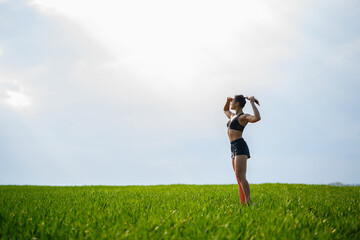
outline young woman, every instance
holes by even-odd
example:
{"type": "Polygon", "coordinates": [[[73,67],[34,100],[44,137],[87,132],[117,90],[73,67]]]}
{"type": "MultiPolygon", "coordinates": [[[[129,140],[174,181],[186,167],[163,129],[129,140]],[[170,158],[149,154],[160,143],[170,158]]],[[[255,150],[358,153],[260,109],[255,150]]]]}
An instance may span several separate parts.
{"type": "Polygon", "coordinates": [[[234,98],[228,97],[226,103],[224,107],[224,112],[226,116],[230,119],[227,124],[228,129],[227,131],[229,139],[231,143],[231,152],[232,164],[239,187],[239,192],[240,200],[242,204],[251,204],[250,191],[249,184],[246,178],[246,173],[247,159],[250,158],[250,153],[246,141],[242,138],[242,134],[245,127],[249,122],[254,123],[261,119],[260,114],[254,103],[258,101],[253,97],[255,96],[245,98],[243,95],[235,95],[234,98]],[[254,115],[246,114],[243,113],[243,108],[246,102],[247,98],[250,102],[253,109],[254,115]],[[235,110],[235,114],[229,110],[229,105],[231,110],[235,110]]]}

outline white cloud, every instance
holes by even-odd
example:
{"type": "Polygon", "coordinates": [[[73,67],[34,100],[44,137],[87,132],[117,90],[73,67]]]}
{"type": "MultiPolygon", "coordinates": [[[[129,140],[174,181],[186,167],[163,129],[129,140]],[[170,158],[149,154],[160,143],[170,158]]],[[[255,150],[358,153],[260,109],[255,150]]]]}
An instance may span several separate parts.
{"type": "MultiPolygon", "coordinates": [[[[143,87],[153,95],[159,96],[163,99],[168,99],[176,93],[183,95],[186,91],[189,96],[201,94],[204,85],[211,85],[223,94],[231,89],[231,85],[240,85],[241,88],[254,90],[262,85],[264,89],[277,83],[274,80],[270,81],[268,75],[272,73],[272,66],[280,59],[288,57],[293,51],[285,44],[297,35],[291,20],[301,12],[301,8],[297,5],[281,1],[270,4],[263,3],[230,1],[220,4],[215,1],[184,1],[180,2],[158,1],[133,1],[129,2],[107,1],[103,2],[100,8],[96,2],[88,1],[43,1],[39,0],[34,2],[37,6],[41,6],[42,11],[49,14],[55,11],[65,15],[80,25],[88,33],[111,51],[115,59],[108,67],[116,69],[126,69],[138,79],[132,81],[134,85],[143,87]],[[222,86],[217,86],[211,81],[222,82],[222,86]]],[[[210,97],[213,92],[201,97],[210,97]]],[[[113,89],[113,84],[107,86],[113,89]]],[[[197,100],[191,97],[192,102],[197,100]]]]}
{"type": "Polygon", "coordinates": [[[25,107],[31,105],[31,102],[28,96],[26,96],[23,92],[19,92],[7,91],[7,93],[9,97],[7,100],[7,101],[11,106],[16,107],[25,107]]]}
{"type": "Polygon", "coordinates": [[[8,80],[0,79],[0,99],[4,104],[4,102],[11,106],[12,107],[17,108],[28,107],[31,105],[31,101],[24,88],[19,82],[12,80],[13,81],[8,80]]]}

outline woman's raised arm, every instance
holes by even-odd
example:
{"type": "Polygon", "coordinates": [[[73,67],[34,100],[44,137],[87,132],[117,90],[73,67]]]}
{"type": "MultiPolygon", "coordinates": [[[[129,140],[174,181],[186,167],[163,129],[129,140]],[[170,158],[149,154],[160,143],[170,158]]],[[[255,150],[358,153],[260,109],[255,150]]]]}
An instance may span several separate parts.
{"type": "Polygon", "coordinates": [[[255,104],[256,99],[255,99],[253,95],[252,97],[247,98],[249,99],[253,109],[254,115],[254,116],[248,114],[246,117],[246,119],[250,122],[254,123],[260,120],[261,120],[260,114],[258,109],[257,108],[255,104]]]}

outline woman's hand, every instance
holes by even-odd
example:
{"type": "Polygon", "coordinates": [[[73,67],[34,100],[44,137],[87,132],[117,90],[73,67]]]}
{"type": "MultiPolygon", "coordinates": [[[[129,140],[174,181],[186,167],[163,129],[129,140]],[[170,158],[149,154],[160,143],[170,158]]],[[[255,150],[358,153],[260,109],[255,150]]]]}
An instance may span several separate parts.
{"type": "Polygon", "coordinates": [[[252,96],[247,99],[251,102],[249,103],[254,103],[255,101],[255,97],[253,96],[252,96]]]}
{"type": "Polygon", "coordinates": [[[227,97],[227,102],[230,102],[234,99],[232,97],[227,97]]]}
{"type": "Polygon", "coordinates": [[[260,105],[257,99],[253,96],[249,97],[246,97],[246,99],[247,99],[251,102],[249,103],[254,103],[254,102],[258,104],[259,105],[260,105]]]}

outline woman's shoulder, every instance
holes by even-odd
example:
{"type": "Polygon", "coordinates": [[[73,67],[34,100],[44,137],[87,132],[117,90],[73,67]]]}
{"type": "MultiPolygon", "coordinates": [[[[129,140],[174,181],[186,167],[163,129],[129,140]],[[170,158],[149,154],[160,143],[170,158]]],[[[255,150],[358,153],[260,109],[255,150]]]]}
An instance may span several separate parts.
{"type": "Polygon", "coordinates": [[[241,119],[242,121],[247,120],[248,117],[251,116],[251,115],[247,113],[244,113],[238,116],[240,117],[238,118],[239,122],[241,119]]]}
{"type": "Polygon", "coordinates": [[[251,116],[251,115],[247,113],[243,113],[239,115],[239,119],[243,119],[247,117],[247,116],[251,116]]]}

